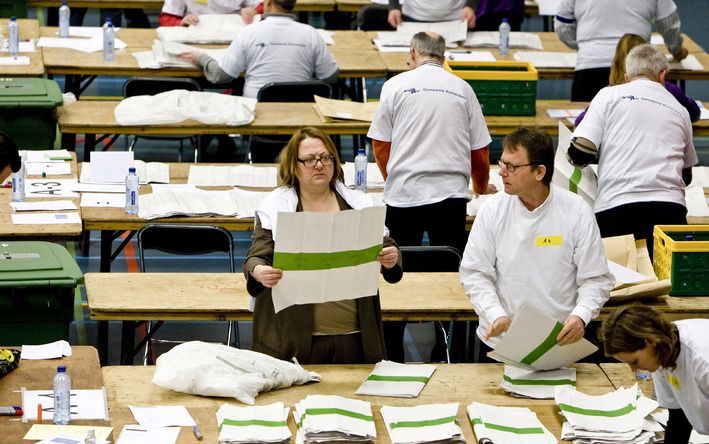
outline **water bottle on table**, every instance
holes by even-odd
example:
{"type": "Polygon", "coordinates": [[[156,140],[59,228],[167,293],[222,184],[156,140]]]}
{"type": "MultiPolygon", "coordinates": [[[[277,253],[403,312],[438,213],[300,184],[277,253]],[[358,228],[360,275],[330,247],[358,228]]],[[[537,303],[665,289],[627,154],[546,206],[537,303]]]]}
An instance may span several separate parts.
{"type": "Polygon", "coordinates": [[[53,417],[54,424],[61,425],[66,425],[70,423],[70,408],[71,404],[70,400],[71,384],[71,379],[66,372],[66,366],[58,366],[56,375],[54,376],[53,385],[54,404],[53,417]]]}
{"type": "Polygon", "coordinates": [[[110,17],[107,17],[103,26],[103,53],[104,61],[111,62],[115,60],[115,30],[110,17]]]}
{"type": "Polygon", "coordinates": [[[17,57],[19,50],[19,25],[17,22],[16,17],[12,16],[8,25],[8,38],[9,52],[12,57],[17,57]]]}
{"type": "Polygon", "coordinates": [[[511,29],[508,19],[504,18],[501,23],[499,27],[499,44],[498,48],[500,56],[505,56],[509,54],[509,40],[511,29]]]}
{"type": "Polygon", "coordinates": [[[357,189],[366,192],[367,182],[367,173],[368,159],[365,153],[364,148],[359,148],[358,153],[354,159],[355,169],[355,189],[357,189]]]}
{"type": "Polygon", "coordinates": [[[68,38],[70,35],[70,9],[68,5],[66,0],[63,0],[58,12],[59,18],[59,37],[64,38],[68,38]]]}
{"type": "Polygon", "coordinates": [[[125,210],[127,214],[134,215],[138,215],[139,205],[139,178],[136,173],[136,169],[131,166],[125,180],[126,190],[126,195],[125,210]]]}
{"type": "Polygon", "coordinates": [[[25,199],[25,183],[26,177],[25,160],[24,153],[21,156],[21,164],[20,168],[17,172],[12,174],[12,197],[14,202],[23,202],[25,199]]]}

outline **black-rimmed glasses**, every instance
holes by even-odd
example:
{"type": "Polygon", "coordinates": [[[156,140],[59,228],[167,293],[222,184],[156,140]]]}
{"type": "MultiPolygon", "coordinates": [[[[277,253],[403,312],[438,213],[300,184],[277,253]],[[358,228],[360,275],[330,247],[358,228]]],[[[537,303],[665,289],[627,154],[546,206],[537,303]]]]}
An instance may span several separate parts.
{"type": "Polygon", "coordinates": [[[334,163],[335,157],[331,155],[319,157],[313,157],[305,159],[297,159],[297,161],[301,163],[306,167],[314,167],[318,161],[324,166],[329,166],[334,163]]]}
{"type": "Polygon", "coordinates": [[[503,160],[498,160],[498,164],[500,168],[505,168],[508,172],[513,173],[518,169],[525,166],[537,166],[540,164],[536,163],[530,163],[517,165],[505,162],[501,161],[503,160]]]}

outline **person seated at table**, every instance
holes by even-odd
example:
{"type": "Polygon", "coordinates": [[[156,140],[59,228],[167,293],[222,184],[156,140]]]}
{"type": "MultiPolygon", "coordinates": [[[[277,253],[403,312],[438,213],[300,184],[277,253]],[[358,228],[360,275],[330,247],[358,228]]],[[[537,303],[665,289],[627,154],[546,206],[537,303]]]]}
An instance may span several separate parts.
{"type": "MultiPolygon", "coordinates": [[[[291,306],[275,314],[271,290],[282,279],[283,271],[272,267],[277,217],[277,213],[306,211],[329,213],[372,206],[372,201],[366,194],[346,187],[343,182],[343,172],[336,148],[330,138],[318,129],[305,127],[294,134],[280,155],[279,176],[280,187],[274,190],[256,210],[253,238],[244,266],[248,292],[255,298],[253,329],[253,350],[286,360],[295,357],[301,363],[375,363],[385,358],[380,302],[378,294],[353,300],[291,306]]],[[[394,241],[385,235],[382,249],[377,258],[384,278],[389,282],[397,282],[402,278],[401,255],[394,241]]]]}
{"type": "Polygon", "coordinates": [[[162,10],[159,16],[159,26],[185,26],[194,25],[199,22],[199,15],[204,14],[232,14],[238,12],[241,16],[245,23],[250,24],[258,11],[256,10],[260,5],[260,0],[211,0],[206,1],[192,0],[165,0],[162,10]]]}
{"type": "Polygon", "coordinates": [[[230,82],[244,72],[245,82],[242,96],[256,98],[261,87],[271,82],[290,82],[317,79],[334,84],[338,79],[339,69],[334,58],[327,49],[324,41],[316,29],[308,25],[297,22],[294,15],[290,14],[295,5],[296,0],[265,0],[264,5],[265,13],[261,21],[245,28],[231,44],[222,59],[218,61],[205,54],[198,52],[187,52],[179,55],[204,69],[204,76],[212,83],[218,84],[230,82]]]}
{"type": "Polygon", "coordinates": [[[506,18],[510,25],[512,31],[520,31],[525,12],[524,0],[478,0],[475,10],[476,19],[474,29],[476,31],[498,31],[500,23],[506,18]]]}
{"type": "Polygon", "coordinates": [[[423,22],[431,22],[450,21],[462,19],[468,23],[468,28],[475,28],[476,18],[474,7],[475,0],[449,0],[443,1],[437,0],[407,0],[402,7],[400,0],[389,0],[389,9],[387,22],[395,29],[404,21],[423,22]]]}
{"type": "Polygon", "coordinates": [[[15,143],[7,134],[0,132],[0,183],[2,183],[13,173],[15,173],[21,169],[22,160],[19,154],[18,149],[15,143]]]}
{"type": "Polygon", "coordinates": [[[660,313],[648,306],[632,305],[618,308],[604,321],[599,332],[605,354],[628,364],[633,371],[640,370],[651,372],[655,394],[660,407],[669,409],[669,418],[665,432],[665,443],[687,444],[692,429],[701,434],[709,434],[709,319],[688,319],[671,322],[660,313]]]}

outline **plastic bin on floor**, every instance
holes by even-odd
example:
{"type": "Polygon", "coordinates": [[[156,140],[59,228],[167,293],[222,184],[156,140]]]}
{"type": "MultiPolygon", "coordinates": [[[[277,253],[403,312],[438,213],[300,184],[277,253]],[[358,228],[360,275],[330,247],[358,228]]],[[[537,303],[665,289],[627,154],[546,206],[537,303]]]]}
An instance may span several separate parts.
{"type": "Polygon", "coordinates": [[[62,105],[63,101],[61,91],[57,83],[53,80],[38,78],[0,78],[0,129],[11,137],[20,149],[52,149],[56,134],[56,107],[62,105]]]}

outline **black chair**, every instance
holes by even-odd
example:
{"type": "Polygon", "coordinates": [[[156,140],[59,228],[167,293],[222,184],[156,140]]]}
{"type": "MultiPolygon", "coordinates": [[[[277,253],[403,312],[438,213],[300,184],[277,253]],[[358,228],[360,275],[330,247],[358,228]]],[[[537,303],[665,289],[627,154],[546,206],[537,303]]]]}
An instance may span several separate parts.
{"type": "Polygon", "coordinates": [[[395,31],[395,28],[391,27],[388,22],[388,9],[387,5],[368,5],[361,7],[357,13],[357,26],[359,30],[366,31],[395,31]]]}
{"type": "MultiPolygon", "coordinates": [[[[124,84],[124,98],[142,95],[154,95],[165,92],[180,89],[191,91],[202,91],[202,87],[196,80],[188,78],[181,78],[161,77],[157,78],[145,77],[131,77],[124,84]]],[[[199,136],[139,136],[135,135],[128,147],[128,151],[132,151],[136,146],[138,139],[162,140],[179,141],[179,148],[178,161],[182,161],[183,151],[183,144],[185,140],[189,140],[194,151],[194,162],[198,161],[200,148],[199,136]]]]}
{"type": "MultiPolygon", "coordinates": [[[[146,251],[153,251],[177,255],[189,256],[202,255],[213,253],[226,253],[226,259],[218,258],[226,265],[226,269],[233,274],[236,270],[234,256],[233,238],[230,232],[222,227],[206,225],[164,224],[148,224],[137,232],[139,269],[142,273],[147,271],[149,261],[146,255],[146,251]]],[[[173,343],[181,341],[158,340],[153,337],[164,321],[151,322],[146,320],[147,331],[146,335],[137,346],[135,351],[138,351],[145,345],[144,364],[152,361],[153,349],[153,342],[173,343]]],[[[233,337],[235,345],[239,347],[239,337],[238,324],[234,322],[228,322],[227,345],[231,345],[233,337]]]]}
{"type": "MultiPolygon", "coordinates": [[[[332,89],[330,85],[322,81],[315,80],[311,81],[285,82],[274,82],[264,85],[259,91],[257,98],[258,102],[314,102],[313,95],[330,98],[332,94],[332,89]]],[[[251,163],[271,163],[275,162],[280,152],[290,138],[290,136],[251,136],[249,145],[250,159],[251,163]]]]}

